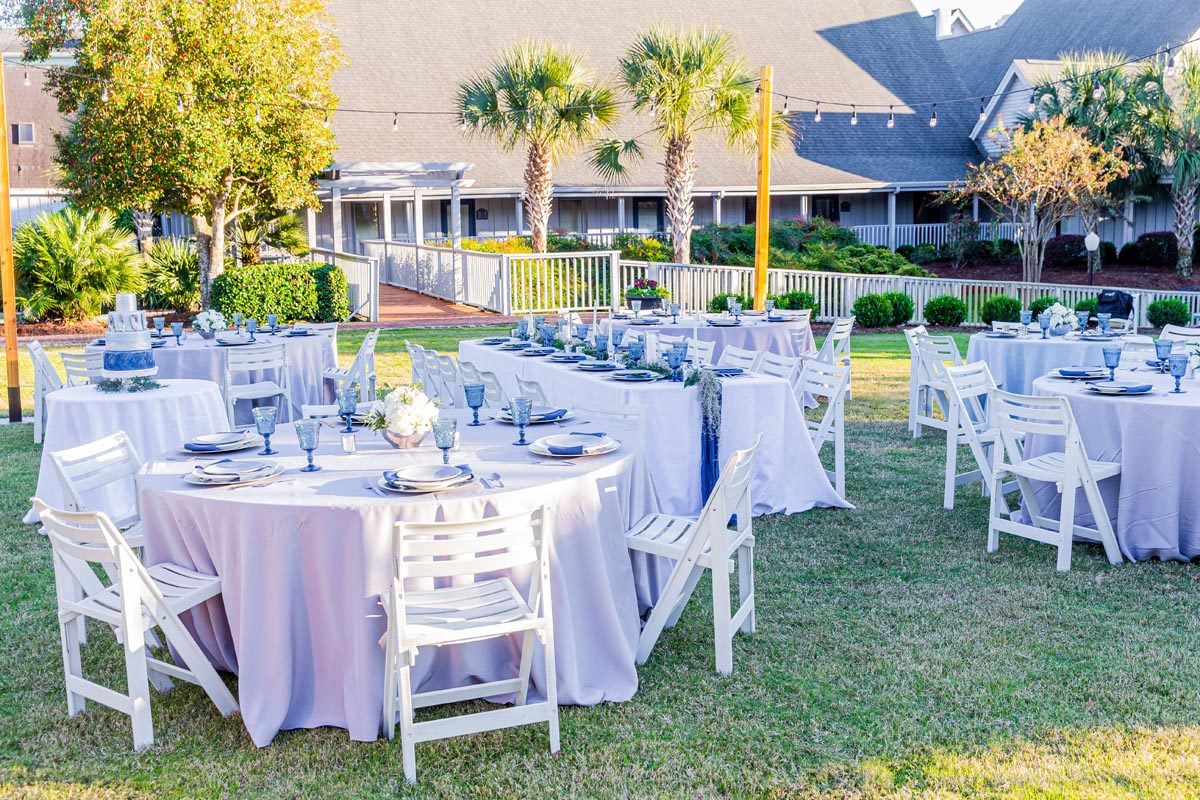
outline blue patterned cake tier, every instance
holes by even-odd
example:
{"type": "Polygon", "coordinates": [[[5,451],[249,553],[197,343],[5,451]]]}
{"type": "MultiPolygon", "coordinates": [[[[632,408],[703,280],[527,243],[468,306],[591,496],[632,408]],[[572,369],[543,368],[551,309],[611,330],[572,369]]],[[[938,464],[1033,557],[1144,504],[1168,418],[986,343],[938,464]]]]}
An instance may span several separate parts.
{"type": "Polygon", "coordinates": [[[156,368],[152,350],[139,350],[137,351],[105,351],[103,355],[103,369],[106,373],[125,372],[139,372],[156,368]]]}

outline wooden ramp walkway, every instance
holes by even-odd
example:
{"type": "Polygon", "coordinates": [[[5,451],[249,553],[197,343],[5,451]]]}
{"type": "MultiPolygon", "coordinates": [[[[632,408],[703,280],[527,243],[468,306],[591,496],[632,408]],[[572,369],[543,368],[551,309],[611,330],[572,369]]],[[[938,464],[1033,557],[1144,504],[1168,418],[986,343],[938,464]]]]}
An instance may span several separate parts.
{"type": "Polygon", "coordinates": [[[405,289],[382,284],[379,288],[379,320],[377,324],[355,323],[353,326],[394,328],[403,327],[492,325],[513,321],[513,318],[467,306],[452,303],[405,289]]]}

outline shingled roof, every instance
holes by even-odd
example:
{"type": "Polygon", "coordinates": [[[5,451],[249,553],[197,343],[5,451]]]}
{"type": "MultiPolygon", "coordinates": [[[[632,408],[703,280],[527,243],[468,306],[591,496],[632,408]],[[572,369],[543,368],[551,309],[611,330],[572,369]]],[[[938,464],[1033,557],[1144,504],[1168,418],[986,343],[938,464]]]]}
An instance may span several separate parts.
{"type": "MultiPolygon", "coordinates": [[[[334,78],[343,107],[450,111],[457,82],[484,68],[503,47],[525,38],[547,39],[579,50],[597,75],[613,76],[620,54],[636,33],[655,22],[677,26],[710,25],[730,31],[755,75],[760,64],[773,64],[777,91],[832,101],[885,104],[919,103],[966,94],[936,41],[929,20],[921,18],[908,0],[750,0],[735,4],[684,0],[608,0],[602,3],[573,3],[567,8],[554,0],[499,0],[486,4],[333,1],[331,7],[349,63],[334,78]]],[[[824,106],[822,123],[813,123],[811,104],[791,102],[791,121],[800,136],[774,158],[772,182],[775,187],[865,186],[951,180],[961,176],[968,161],[978,157],[968,136],[976,115],[970,103],[939,108],[939,127],[930,129],[926,109],[914,114],[898,108],[896,128],[886,128],[887,109],[859,110],[859,126],[849,126],[849,110],[824,106]]],[[[402,117],[399,133],[390,133],[391,117],[337,113],[333,122],[339,148],[337,161],[464,161],[476,164],[470,174],[477,189],[519,187],[522,173],[522,153],[502,153],[486,139],[468,139],[450,117],[402,117]]],[[[730,152],[719,142],[705,140],[698,149],[700,189],[753,187],[755,174],[752,156],[730,152]]],[[[561,188],[601,186],[601,181],[579,155],[564,162],[555,173],[561,188]]],[[[652,151],[631,173],[627,187],[661,187],[661,159],[652,151]]],[[[646,129],[646,119],[625,118],[615,132],[625,137],[646,129]]]]}

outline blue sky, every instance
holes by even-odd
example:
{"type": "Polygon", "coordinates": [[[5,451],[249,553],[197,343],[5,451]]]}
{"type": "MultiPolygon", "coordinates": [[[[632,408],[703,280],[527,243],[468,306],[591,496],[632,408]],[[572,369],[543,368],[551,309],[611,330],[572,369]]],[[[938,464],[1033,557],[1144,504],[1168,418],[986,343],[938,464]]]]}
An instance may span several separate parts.
{"type": "Polygon", "coordinates": [[[913,0],[914,4],[922,14],[926,14],[939,7],[961,8],[970,20],[978,27],[990,26],[1000,17],[1011,12],[1020,4],[1022,0],[913,0]]]}

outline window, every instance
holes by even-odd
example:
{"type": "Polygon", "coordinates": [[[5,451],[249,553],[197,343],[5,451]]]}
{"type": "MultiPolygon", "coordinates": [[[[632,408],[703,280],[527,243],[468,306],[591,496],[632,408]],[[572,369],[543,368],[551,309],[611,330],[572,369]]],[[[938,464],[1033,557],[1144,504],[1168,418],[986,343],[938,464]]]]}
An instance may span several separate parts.
{"type": "Polygon", "coordinates": [[[586,219],[583,199],[574,198],[561,198],[556,201],[558,221],[558,228],[564,231],[574,233],[586,233],[586,219]]]}
{"type": "Polygon", "coordinates": [[[13,123],[11,126],[11,142],[15,145],[33,145],[35,142],[35,132],[33,123],[13,123]]]}
{"type": "Polygon", "coordinates": [[[663,198],[634,198],[633,207],[633,225],[636,230],[645,231],[660,231],[664,230],[663,205],[663,198]]]}
{"type": "Polygon", "coordinates": [[[820,217],[832,222],[838,222],[840,218],[840,209],[837,195],[817,195],[812,198],[811,203],[811,216],[815,218],[820,217]]]}
{"type": "MultiPolygon", "coordinates": [[[[475,199],[460,199],[460,232],[463,237],[473,237],[477,235],[476,218],[475,212],[476,208],[475,199]]],[[[450,228],[450,200],[440,200],[440,229],[442,234],[447,237],[451,235],[450,228]]]]}
{"type": "Polygon", "coordinates": [[[913,212],[914,222],[918,224],[943,223],[948,221],[951,209],[949,205],[939,202],[939,196],[936,192],[914,194],[913,199],[913,212]]]}

